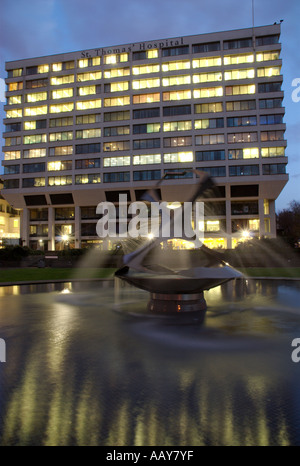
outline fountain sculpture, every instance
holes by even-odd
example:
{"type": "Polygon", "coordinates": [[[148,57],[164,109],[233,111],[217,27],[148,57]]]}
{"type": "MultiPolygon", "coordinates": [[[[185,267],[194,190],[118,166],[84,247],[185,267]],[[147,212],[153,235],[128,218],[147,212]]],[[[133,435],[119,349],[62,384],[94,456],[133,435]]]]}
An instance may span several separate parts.
{"type": "MultiPolygon", "coordinates": [[[[133,252],[124,255],[123,259],[124,265],[116,271],[115,276],[136,287],[150,292],[150,300],[147,308],[150,313],[159,314],[170,314],[190,311],[194,312],[205,311],[207,307],[203,292],[235,278],[242,277],[242,274],[223,261],[217,253],[203,245],[199,248],[197,256],[198,263],[187,268],[178,263],[177,267],[165,267],[154,263],[150,261],[151,254],[163,240],[162,229],[160,225],[159,235],[133,252]]],[[[193,204],[199,199],[204,192],[214,186],[213,180],[207,173],[196,170],[190,170],[200,179],[195,191],[189,200],[193,204]]],[[[148,191],[143,197],[147,202],[158,202],[157,189],[148,191]]],[[[157,183],[156,188],[168,177],[172,173],[165,173],[162,179],[157,183]]],[[[174,215],[170,220],[171,231],[174,231],[174,215]]],[[[183,234],[181,239],[188,239],[183,234]]]]}

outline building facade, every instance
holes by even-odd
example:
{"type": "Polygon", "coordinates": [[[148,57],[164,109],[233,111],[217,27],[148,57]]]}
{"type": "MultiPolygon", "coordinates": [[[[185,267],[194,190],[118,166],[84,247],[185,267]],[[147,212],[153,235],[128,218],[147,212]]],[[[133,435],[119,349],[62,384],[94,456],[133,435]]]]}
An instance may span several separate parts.
{"type": "Polygon", "coordinates": [[[7,245],[15,245],[19,244],[20,236],[20,211],[13,209],[3,197],[1,193],[2,192],[3,184],[2,180],[0,180],[0,248],[1,248],[7,245]]]}
{"type": "MultiPolygon", "coordinates": [[[[96,232],[96,205],[104,201],[117,202],[119,193],[126,193],[129,201],[139,200],[143,192],[154,185],[166,172],[173,173],[160,187],[162,200],[171,202],[189,199],[191,186],[197,183],[196,175],[186,169],[198,169],[210,173],[217,186],[205,199],[205,243],[210,247],[232,248],[248,236],[276,236],[275,201],[288,180],[283,99],[281,65],[280,24],[269,26],[143,42],[15,61],[6,63],[7,77],[4,160],[4,195],[10,204],[22,210],[21,236],[24,245],[52,250],[67,246],[76,248],[103,244],[96,232]]],[[[184,247],[183,243],[175,242],[176,247],[184,247]]]]}

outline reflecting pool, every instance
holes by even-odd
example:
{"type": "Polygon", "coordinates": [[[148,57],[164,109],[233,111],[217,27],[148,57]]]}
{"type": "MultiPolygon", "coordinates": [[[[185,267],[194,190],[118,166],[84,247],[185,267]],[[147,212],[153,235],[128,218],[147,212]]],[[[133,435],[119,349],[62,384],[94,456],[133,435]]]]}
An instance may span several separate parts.
{"type": "Polygon", "coordinates": [[[300,445],[300,365],[292,361],[292,340],[300,337],[300,281],[238,280],[210,290],[205,295],[208,307],[204,320],[194,316],[184,320],[179,316],[150,316],[145,311],[149,293],[106,280],[88,285],[73,283],[0,288],[0,337],[6,341],[6,363],[0,363],[0,445],[95,445],[118,446],[279,445],[300,445]]]}

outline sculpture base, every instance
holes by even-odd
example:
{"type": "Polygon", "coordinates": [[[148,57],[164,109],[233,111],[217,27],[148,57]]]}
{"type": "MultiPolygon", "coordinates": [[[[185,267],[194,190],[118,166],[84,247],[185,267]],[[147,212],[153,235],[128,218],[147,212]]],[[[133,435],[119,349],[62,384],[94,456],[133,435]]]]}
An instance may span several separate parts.
{"type": "Polygon", "coordinates": [[[151,293],[150,296],[150,300],[147,306],[147,311],[154,314],[167,314],[171,315],[189,312],[193,312],[206,311],[207,307],[206,302],[204,298],[203,291],[202,293],[192,294],[173,294],[151,293]]]}

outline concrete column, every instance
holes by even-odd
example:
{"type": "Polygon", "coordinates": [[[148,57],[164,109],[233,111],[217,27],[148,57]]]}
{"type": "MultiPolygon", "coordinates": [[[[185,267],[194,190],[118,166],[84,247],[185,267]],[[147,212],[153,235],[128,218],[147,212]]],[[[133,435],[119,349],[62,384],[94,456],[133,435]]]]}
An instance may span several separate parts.
{"type": "Polygon", "coordinates": [[[48,250],[51,251],[55,251],[55,212],[53,207],[49,207],[48,210],[48,229],[49,241],[48,250]]]}
{"type": "Polygon", "coordinates": [[[275,204],[275,200],[269,200],[269,204],[270,222],[270,237],[276,238],[276,223],[275,204]]]}
{"type": "Polygon", "coordinates": [[[258,203],[259,213],[259,235],[260,237],[265,236],[265,232],[264,215],[264,199],[259,199],[258,203]]]}
{"type": "Polygon", "coordinates": [[[22,245],[25,246],[29,246],[29,228],[30,230],[29,221],[29,210],[26,206],[22,211],[21,213],[20,220],[20,237],[22,241],[22,245]]]}
{"type": "Polygon", "coordinates": [[[231,201],[232,200],[228,199],[226,201],[226,229],[227,245],[227,249],[231,249],[232,247],[232,238],[231,219],[231,201]]]}
{"type": "Polygon", "coordinates": [[[77,249],[81,248],[81,209],[79,206],[75,206],[75,248],[77,249]]]}

